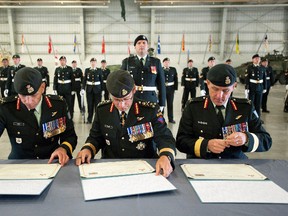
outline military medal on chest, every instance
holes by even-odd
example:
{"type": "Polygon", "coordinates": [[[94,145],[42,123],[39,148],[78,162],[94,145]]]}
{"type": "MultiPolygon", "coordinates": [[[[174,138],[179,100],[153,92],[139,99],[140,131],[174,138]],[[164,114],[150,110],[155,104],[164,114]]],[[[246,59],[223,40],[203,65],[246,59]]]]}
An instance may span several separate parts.
{"type": "Polygon", "coordinates": [[[44,138],[50,138],[54,136],[64,132],[66,129],[66,118],[64,117],[62,117],[57,119],[46,123],[42,124],[43,134],[44,138]]]}
{"type": "Polygon", "coordinates": [[[151,122],[146,122],[146,123],[138,125],[137,125],[127,128],[128,133],[129,137],[129,141],[132,142],[137,142],[137,141],[146,139],[150,138],[154,136],[154,133],[153,128],[151,122]]]}

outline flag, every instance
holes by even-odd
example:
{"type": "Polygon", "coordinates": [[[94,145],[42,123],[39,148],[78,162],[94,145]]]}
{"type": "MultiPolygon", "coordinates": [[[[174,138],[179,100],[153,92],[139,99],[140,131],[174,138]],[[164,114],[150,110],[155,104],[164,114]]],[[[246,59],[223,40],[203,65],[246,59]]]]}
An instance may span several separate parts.
{"type": "Polygon", "coordinates": [[[183,34],[182,38],[181,47],[181,51],[184,52],[185,52],[185,35],[183,34]]]}
{"type": "Polygon", "coordinates": [[[268,38],[267,34],[265,34],[264,41],[265,51],[268,52],[269,47],[268,38]]]}
{"type": "Polygon", "coordinates": [[[76,53],[76,47],[77,43],[76,34],[74,36],[74,43],[73,52],[76,53]]]}
{"type": "Polygon", "coordinates": [[[188,48],[187,55],[187,63],[189,61],[190,57],[190,50],[188,48]]]}
{"type": "Polygon", "coordinates": [[[21,44],[21,53],[24,53],[24,35],[22,33],[21,44]]]}
{"type": "Polygon", "coordinates": [[[239,54],[240,53],[239,46],[239,33],[237,33],[236,38],[236,45],[235,50],[236,54],[239,54]]]}
{"type": "Polygon", "coordinates": [[[160,39],[160,35],[158,35],[158,39],[157,48],[157,53],[160,54],[161,54],[161,46],[160,39]]]}
{"type": "Polygon", "coordinates": [[[105,46],[105,42],[104,37],[103,35],[102,44],[102,49],[101,53],[104,54],[106,53],[105,46]]]}
{"type": "Polygon", "coordinates": [[[130,39],[130,35],[129,33],[128,40],[128,53],[129,57],[131,53],[130,46],[131,42],[130,39]]]}
{"type": "Polygon", "coordinates": [[[209,45],[209,52],[213,51],[212,50],[212,36],[210,33],[208,41],[209,45]]]}
{"type": "Polygon", "coordinates": [[[50,34],[49,36],[48,49],[48,53],[51,54],[52,52],[52,40],[50,34]]]}
{"type": "Polygon", "coordinates": [[[58,62],[58,51],[56,48],[54,51],[54,57],[55,63],[57,66],[58,62]]]}

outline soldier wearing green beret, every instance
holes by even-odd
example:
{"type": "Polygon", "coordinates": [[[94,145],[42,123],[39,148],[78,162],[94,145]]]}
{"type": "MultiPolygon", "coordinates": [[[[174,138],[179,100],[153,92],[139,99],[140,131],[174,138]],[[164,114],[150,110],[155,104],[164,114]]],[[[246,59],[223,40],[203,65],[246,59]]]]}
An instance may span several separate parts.
{"type": "Polygon", "coordinates": [[[32,68],[24,67],[17,72],[14,79],[14,88],[18,95],[1,99],[0,104],[0,138],[6,128],[11,144],[11,152],[7,159],[49,159],[49,163],[58,158],[59,162],[62,166],[67,163],[72,156],[72,153],[76,146],[77,142],[77,138],[72,121],[69,114],[65,100],[62,97],[54,95],[44,95],[43,93],[45,89],[45,82],[43,82],[40,72],[32,68]]]}
{"type": "Polygon", "coordinates": [[[1,94],[0,98],[3,97],[1,98],[5,97],[4,92],[6,84],[8,78],[9,66],[9,60],[7,58],[3,58],[2,61],[3,66],[1,67],[0,68],[0,84],[1,94]]]}
{"type": "Polygon", "coordinates": [[[173,171],[175,155],[175,141],[170,130],[168,129],[162,114],[157,103],[140,100],[134,97],[136,91],[134,81],[128,72],[123,70],[118,70],[110,74],[107,79],[107,88],[110,94],[111,100],[105,101],[98,105],[92,127],[89,135],[83,147],[77,156],[76,163],[78,165],[85,162],[90,163],[90,161],[100,149],[104,159],[113,158],[159,158],[156,164],[156,174],[160,174],[162,169],[163,176],[167,177],[173,171]]]}
{"type": "Polygon", "coordinates": [[[230,97],[236,85],[236,72],[230,65],[224,64],[219,64],[210,69],[207,78],[207,84],[209,91],[209,95],[191,99],[187,104],[183,112],[177,135],[176,142],[177,149],[182,152],[187,154],[187,158],[238,158],[243,159],[248,157],[244,153],[268,151],[272,145],[272,141],[270,136],[263,127],[259,118],[250,100],[230,97]]]}

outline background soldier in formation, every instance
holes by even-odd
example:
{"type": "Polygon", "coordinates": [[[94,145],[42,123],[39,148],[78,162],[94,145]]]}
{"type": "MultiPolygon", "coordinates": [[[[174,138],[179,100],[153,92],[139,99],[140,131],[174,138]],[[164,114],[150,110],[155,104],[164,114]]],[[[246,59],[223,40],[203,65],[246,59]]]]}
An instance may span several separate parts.
{"type": "Polygon", "coordinates": [[[33,68],[39,71],[41,73],[42,77],[42,81],[46,83],[46,87],[44,93],[45,94],[46,94],[46,90],[49,88],[50,84],[50,78],[49,73],[47,67],[43,66],[43,62],[42,58],[38,58],[37,61],[37,66],[33,68]]]}
{"type": "Polygon", "coordinates": [[[183,71],[181,79],[181,86],[184,86],[184,89],[182,99],[182,111],[183,111],[189,96],[189,92],[191,97],[192,98],[196,97],[196,87],[198,87],[199,83],[199,73],[197,68],[195,67],[193,67],[193,61],[194,60],[190,59],[187,64],[188,64],[188,67],[184,68],[183,71]]]}
{"type": "Polygon", "coordinates": [[[163,111],[164,109],[166,97],[166,91],[164,75],[162,68],[161,63],[159,59],[148,55],[148,41],[147,37],[143,35],[139,35],[134,41],[134,45],[136,53],[136,56],[129,57],[123,60],[122,64],[121,69],[129,71],[129,72],[135,81],[136,88],[136,92],[135,96],[140,99],[157,103],[159,104],[161,110],[163,111]],[[158,88],[158,97],[156,92],[158,88]]]}
{"type": "Polygon", "coordinates": [[[74,80],[72,67],[66,65],[67,61],[65,56],[61,56],[59,60],[60,62],[60,66],[55,69],[53,87],[54,93],[64,97],[68,106],[69,110],[71,114],[71,117],[73,120],[72,98],[72,87],[74,84],[75,80],[74,80]]]}
{"type": "Polygon", "coordinates": [[[73,77],[75,81],[73,86],[72,84],[72,104],[73,114],[74,112],[75,97],[77,96],[77,98],[79,109],[82,113],[81,100],[81,94],[80,96],[81,87],[83,79],[83,73],[81,69],[82,68],[77,67],[77,61],[75,60],[72,61],[72,65],[73,77]]]}
{"type": "Polygon", "coordinates": [[[3,66],[1,67],[0,68],[0,84],[1,94],[0,98],[2,97],[3,99],[4,95],[4,92],[8,77],[9,69],[9,60],[7,58],[3,58],[2,61],[3,66]]]}
{"type": "Polygon", "coordinates": [[[262,102],[262,97],[263,93],[266,93],[266,73],[263,67],[260,67],[259,62],[260,64],[260,58],[258,54],[256,54],[252,56],[252,64],[248,66],[245,75],[245,94],[246,98],[249,98],[254,106],[256,111],[260,118],[261,112],[260,110],[262,102]]]}
{"type": "Polygon", "coordinates": [[[262,100],[262,112],[270,113],[270,112],[267,108],[267,103],[268,97],[270,90],[274,84],[274,75],[272,67],[269,64],[268,59],[264,58],[261,62],[261,65],[264,69],[266,73],[266,93],[263,93],[262,100]]]}
{"type": "Polygon", "coordinates": [[[170,59],[168,58],[164,58],[163,61],[163,69],[165,77],[166,92],[167,108],[168,119],[170,123],[176,123],[174,119],[173,111],[173,107],[174,97],[175,90],[178,90],[178,78],[177,71],[175,67],[170,67],[170,59]]]}
{"type": "Polygon", "coordinates": [[[97,106],[100,101],[101,103],[101,95],[103,88],[103,84],[102,73],[100,69],[96,67],[97,61],[94,57],[90,61],[91,67],[85,69],[85,72],[83,80],[83,90],[81,94],[84,95],[84,89],[86,89],[86,94],[88,109],[88,114],[87,123],[92,123],[92,119],[97,106]]]}
{"type": "Polygon", "coordinates": [[[108,67],[107,69],[107,64],[106,60],[102,60],[101,63],[101,69],[103,77],[103,82],[104,96],[104,100],[108,100],[109,98],[109,93],[106,87],[107,78],[110,73],[110,69],[108,67]]]}
{"type": "Polygon", "coordinates": [[[4,94],[5,97],[10,96],[18,95],[17,94],[14,88],[14,78],[18,70],[24,67],[25,67],[25,65],[21,65],[20,62],[20,56],[17,54],[16,54],[12,57],[14,65],[9,67],[8,72],[8,77],[4,93],[4,94]]]}
{"type": "Polygon", "coordinates": [[[215,57],[211,56],[213,57],[209,57],[208,62],[208,66],[203,68],[200,74],[200,86],[201,94],[202,96],[207,95],[209,95],[209,90],[207,86],[207,74],[210,69],[214,66],[215,66],[216,62],[216,61],[215,57]]]}

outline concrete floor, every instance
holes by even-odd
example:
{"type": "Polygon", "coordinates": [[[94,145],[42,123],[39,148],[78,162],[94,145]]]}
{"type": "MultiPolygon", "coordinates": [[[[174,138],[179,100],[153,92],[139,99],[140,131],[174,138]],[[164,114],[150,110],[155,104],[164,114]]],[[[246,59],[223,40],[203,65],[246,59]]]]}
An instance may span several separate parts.
{"type": "MultiPolygon", "coordinates": [[[[270,134],[273,140],[273,144],[271,149],[267,152],[261,153],[252,153],[248,154],[248,158],[275,159],[288,159],[288,113],[284,113],[283,109],[285,90],[285,86],[277,84],[271,89],[270,94],[268,100],[268,108],[271,112],[269,114],[263,113],[262,118],[265,123],[264,127],[270,134]]],[[[84,124],[82,121],[82,116],[77,108],[76,103],[75,108],[76,111],[74,115],[75,129],[78,136],[78,144],[76,149],[73,155],[75,157],[81,147],[84,143],[89,133],[90,128],[92,124],[84,124]]],[[[175,138],[177,132],[179,123],[181,116],[181,101],[183,89],[180,87],[178,91],[177,90],[175,94],[174,105],[174,113],[176,124],[168,124],[168,126],[172,132],[175,138]]],[[[10,151],[10,143],[6,131],[5,131],[0,139],[0,159],[6,159],[10,151]]],[[[238,84],[238,86],[234,93],[234,97],[244,97],[244,87],[242,84],[238,84]]],[[[177,154],[177,158],[186,158],[185,154],[178,152],[177,154]]],[[[95,158],[100,158],[101,156],[99,153],[95,158]]],[[[199,89],[197,89],[197,95],[199,95],[199,89]]]]}

